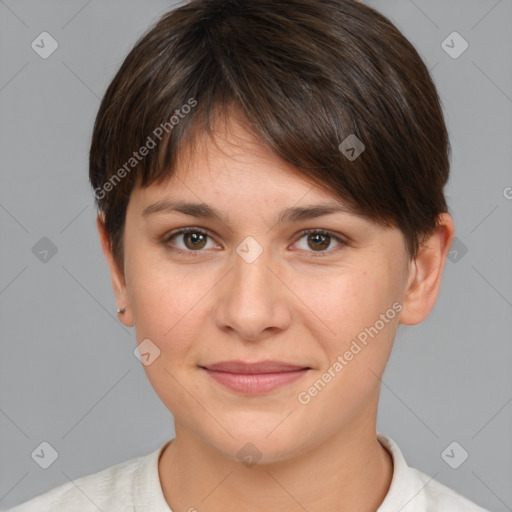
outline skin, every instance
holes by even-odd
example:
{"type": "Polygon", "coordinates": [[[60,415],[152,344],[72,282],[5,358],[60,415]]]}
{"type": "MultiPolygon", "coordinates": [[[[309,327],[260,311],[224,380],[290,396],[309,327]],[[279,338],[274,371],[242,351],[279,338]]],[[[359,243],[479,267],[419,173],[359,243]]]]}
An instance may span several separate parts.
{"type": "Polygon", "coordinates": [[[362,217],[342,212],[293,223],[276,224],[277,214],[285,208],[339,201],[333,194],[307,181],[244,128],[243,119],[233,114],[228,122],[217,126],[215,141],[205,138],[195,151],[178,159],[177,174],[163,184],[133,189],[126,215],[123,270],[115,264],[101,214],[97,220],[100,239],[110,270],[117,304],[127,309],[119,318],[127,326],[135,326],[137,343],[149,338],[161,354],[144,369],[155,391],[174,417],[176,437],[165,448],[158,466],[164,497],[173,511],[269,510],[276,511],[375,511],[382,502],[392,481],[392,459],[375,437],[380,384],[399,324],[415,325],[427,318],[438,296],[443,268],[455,233],[451,215],[441,214],[438,228],[421,247],[415,260],[408,260],[402,233],[396,228],[382,228],[362,217]],[[301,379],[259,396],[237,393],[216,382],[198,366],[233,359],[249,361],[278,360],[312,368],[301,379]],[[398,300],[402,308],[307,405],[298,402],[297,395],[308,388],[346,351],[359,333],[371,326],[398,300]],[[222,214],[223,221],[165,212],[142,216],[144,208],[160,199],[176,199],[206,203],[222,214]],[[235,250],[248,235],[254,238],[264,250],[254,262],[248,264],[235,250]],[[165,244],[164,235],[184,226],[202,228],[210,233],[202,244],[182,233],[165,244]],[[250,440],[262,455],[256,465],[244,465],[236,453],[250,440]],[[314,235],[301,235],[299,231],[309,228],[328,230],[349,242],[341,246],[334,238],[316,239],[314,235]],[[170,246],[190,252],[180,256],[170,246]]]}

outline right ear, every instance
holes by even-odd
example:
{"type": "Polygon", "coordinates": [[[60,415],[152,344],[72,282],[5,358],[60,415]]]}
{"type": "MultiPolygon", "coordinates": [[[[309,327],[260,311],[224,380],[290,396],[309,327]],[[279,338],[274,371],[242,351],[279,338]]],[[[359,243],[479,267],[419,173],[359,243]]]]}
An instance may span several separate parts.
{"type": "Polygon", "coordinates": [[[104,214],[100,213],[97,217],[96,222],[102,249],[109,267],[113,289],[116,297],[118,308],[125,307],[125,312],[118,314],[122,323],[128,327],[133,327],[134,325],[132,312],[129,301],[124,273],[124,269],[120,269],[115,260],[112,250],[112,245],[111,240],[104,222],[104,214]]]}

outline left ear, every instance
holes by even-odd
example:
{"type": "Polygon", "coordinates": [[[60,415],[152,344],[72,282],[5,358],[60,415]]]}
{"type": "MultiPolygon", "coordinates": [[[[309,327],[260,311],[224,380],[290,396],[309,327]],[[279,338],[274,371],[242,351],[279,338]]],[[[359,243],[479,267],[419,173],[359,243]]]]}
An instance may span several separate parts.
{"type": "Polygon", "coordinates": [[[408,325],[418,324],[426,318],[434,306],[438,296],[445,262],[452,244],[455,232],[454,221],[449,213],[441,213],[438,218],[437,227],[427,240],[420,245],[417,256],[410,266],[407,290],[403,302],[403,307],[399,319],[400,323],[408,325]]]}

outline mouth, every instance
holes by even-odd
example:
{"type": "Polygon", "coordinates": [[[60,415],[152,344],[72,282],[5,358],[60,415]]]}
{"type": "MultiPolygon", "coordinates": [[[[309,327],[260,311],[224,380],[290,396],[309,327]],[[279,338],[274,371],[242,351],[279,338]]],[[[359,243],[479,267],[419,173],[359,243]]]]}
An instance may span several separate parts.
{"type": "Polygon", "coordinates": [[[236,392],[244,394],[259,394],[269,392],[298,380],[306,374],[311,368],[306,366],[294,365],[288,363],[277,361],[265,361],[253,363],[249,363],[241,361],[227,361],[199,367],[203,370],[214,380],[224,386],[236,392]]]}

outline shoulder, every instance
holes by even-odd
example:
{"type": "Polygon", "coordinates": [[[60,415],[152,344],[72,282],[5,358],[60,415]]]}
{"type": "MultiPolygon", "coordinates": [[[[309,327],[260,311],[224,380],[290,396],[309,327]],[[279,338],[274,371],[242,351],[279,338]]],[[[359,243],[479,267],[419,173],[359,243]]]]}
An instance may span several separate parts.
{"type": "Polygon", "coordinates": [[[408,465],[397,443],[387,436],[377,433],[378,440],[389,452],[393,460],[393,477],[387,494],[377,512],[395,512],[399,509],[403,512],[426,512],[430,511],[443,512],[489,512],[467,498],[428,475],[408,465]]]}
{"type": "Polygon", "coordinates": [[[414,476],[424,487],[424,491],[426,506],[426,510],[435,510],[439,512],[489,512],[462,495],[424,473],[414,468],[409,469],[414,476]]]}
{"type": "Polygon", "coordinates": [[[132,495],[132,487],[136,473],[148,456],[139,456],[109,467],[98,472],[80,477],[56,487],[44,493],[34,497],[5,512],[69,512],[73,511],[88,512],[96,512],[100,510],[107,510],[113,512],[120,511],[127,512],[133,510],[132,495]]]}

